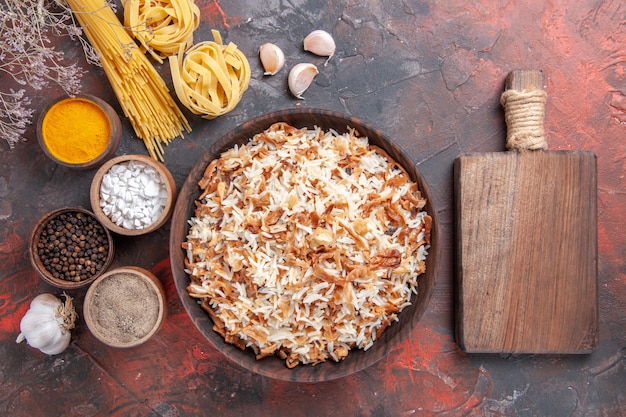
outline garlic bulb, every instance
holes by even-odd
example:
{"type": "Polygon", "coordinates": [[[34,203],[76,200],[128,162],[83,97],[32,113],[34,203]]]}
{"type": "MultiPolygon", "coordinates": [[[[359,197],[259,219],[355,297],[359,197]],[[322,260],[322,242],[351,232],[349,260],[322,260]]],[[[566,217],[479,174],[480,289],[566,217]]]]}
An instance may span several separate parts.
{"type": "Polygon", "coordinates": [[[303,99],[302,95],[308,88],[311,84],[314,78],[318,74],[318,70],[315,65],[308,63],[299,63],[292,68],[288,77],[288,85],[291,92],[296,98],[303,99]]]}
{"type": "Polygon", "coordinates": [[[266,43],[261,45],[259,49],[259,54],[261,62],[265,71],[264,75],[274,75],[282,69],[284,65],[285,61],[285,57],[283,51],[277,45],[270,43],[266,43]]]}
{"type": "Polygon", "coordinates": [[[334,54],[336,46],[334,40],[331,35],[327,32],[323,30],[315,30],[305,37],[304,42],[304,50],[311,52],[319,56],[326,56],[330,59],[334,54]]]}
{"type": "Polygon", "coordinates": [[[71,336],[70,331],[73,327],[77,316],[72,302],[72,298],[64,294],[66,300],[64,303],[54,295],[45,293],[37,296],[33,299],[28,310],[20,322],[20,328],[21,332],[18,336],[16,342],[19,343],[26,340],[29,345],[48,355],[54,355],[62,352],[69,344],[71,336]]]}

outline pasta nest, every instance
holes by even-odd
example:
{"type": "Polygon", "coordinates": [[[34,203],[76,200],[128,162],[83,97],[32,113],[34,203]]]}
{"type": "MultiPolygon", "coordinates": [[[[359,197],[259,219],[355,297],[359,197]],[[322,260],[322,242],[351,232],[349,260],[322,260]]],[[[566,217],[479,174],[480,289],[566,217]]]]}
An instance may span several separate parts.
{"type": "Polygon", "coordinates": [[[127,0],[123,2],[124,10],[124,20],[125,26],[129,27],[133,35],[141,44],[144,49],[150,53],[155,60],[162,64],[164,58],[178,53],[181,47],[188,48],[193,45],[193,33],[198,28],[200,20],[200,10],[192,0],[127,0]]]}
{"type": "Polygon", "coordinates": [[[247,90],[251,75],[250,67],[247,59],[234,43],[223,45],[219,32],[213,30],[214,41],[207,41],[198,43],[184,53],[169,57],[172,76],[175,91],[181,103],[193,113],[198,114],[207,119],[212,119],[229,112],[238,104],[243,94],[247,90]]]}

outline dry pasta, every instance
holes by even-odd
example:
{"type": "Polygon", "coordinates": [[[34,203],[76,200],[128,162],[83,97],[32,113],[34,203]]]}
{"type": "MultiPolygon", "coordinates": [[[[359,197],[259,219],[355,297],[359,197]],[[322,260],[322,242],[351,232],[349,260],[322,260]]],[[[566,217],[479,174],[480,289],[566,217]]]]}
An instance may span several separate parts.
{"type": "Polygon", "coordinates": [[[178,136],[182,136],[184,130],[189,132],[191,128],[185,117],[171,96],[164,81],[124,28],[114,12],[104,0],[67,0],[91,44],[100,56],[100,61],[125,115],[129,120],[137,136],[143,140],[149,153],[155,159],[163,161],[163,146],[178,136]]]}
{"type": "Polygon", "coordinates": [[[193,113],[198,114],[207,119],[212,119],[229,112],[235,107],[248,87],[251,74],[248,60],[235,44],[223,45],[219,32],[212,30],[214,41],[207,41],[196,44],[183,54],[182,48],[177,55],[169,56],[172,77],[176,93],[181,103],[193,113]]]}
{"type": "Polygon", "coordinates": [[[165,57],[178,53],[181,45],[186,49],[193,45],[193,34],[199,25],[200,17],[200,10],[192,0],[125,0],[124,5],[124,23],[131,31],[133,35],[152,56],[156,60],[161,64],[165,57]]]}

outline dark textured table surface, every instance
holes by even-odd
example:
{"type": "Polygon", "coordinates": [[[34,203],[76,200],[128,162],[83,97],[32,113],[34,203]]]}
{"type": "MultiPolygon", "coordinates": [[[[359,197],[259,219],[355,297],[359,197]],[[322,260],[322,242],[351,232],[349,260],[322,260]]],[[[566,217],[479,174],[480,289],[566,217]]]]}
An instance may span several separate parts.
{"type": "MultiPolygon", "coordinates": [[[[168,295],[168,318],[158,334],[139,348],[115,349],[101,344],[89,332],[81,315],[68,349],[51,358],[24,344],[15,344],[20,320],[33,296],[43,292],[62,293],[42,282],[30,265],[27,246],[32,227],[43,214],[63,205],[89,206],[89,186],[95,171],[72,171],[49,161],[38,146],[32,125],[27,132],[28,141],[10,150],[3,141],[0,147],[0,416],[193,416],[197,415],[302,416],[463,416],[624,416],[626,412],[626,248],[623,229],[626,222],[626,8],[622,0],[544,1],[322,1],[213,1],[197,0],[203,16],[195,41],[212,40],[210,29],[218,29],[226,42],[235,42],[248,57],[253,72],[250,87],[234,111],[211,122],[190,114],[193,132],[167,146],[164,161],[180,187],[204,149],[233,127],[264,112],[301,106],[337,110],[363,119],[393,137],[418,165],[433,194],[441,225],[442,261],[435,292],[427,310],[409,338],[374,366],[348,377],[324,383],[296,384],[260,377],[230,363],[201,336],[182,307],[173,282],[168,254],[169,224],[145,237],[117,238],[114,266],[133,265],[151,269],[163,283],[168,295]],[[468,354],[461,352],[454,339],[454,225],[452,163],[463,152],[504,151],[505,129],[499,98],[508,72],[524,67],[544,70],[548,99],[545,125],[550,149],[591,150],[598,156],[599,348],[589,355],[509,355],[468,354]],[[302,100],[295,100],[287,91],[287,70],[297,62],[318,63],[320,72],[302,100]],[[325,29],[335,37],[338,52],[329,62],[302,51],[302,38],[313,29],[325,29]],[[265,42],[277,43],[286,53],[287,68],[274,77],[264,77],[258,58],[258,47],[265,42]]],[[[82,80],[82,91],[102,97],[122,113],[103,71],[84,62],[79,46],[65,42],[59,47],[89,71],[82,80]]],[[[129,122],[123,118],[124,136],[118,153],[146,153],[143,143],[132,135],[129,122]]],[[[62,91],[53,87],[30,94],[38,110],[62,91]]],[[[80,315],[85,291],[73,290],[80,315]]],[[[10,83],[9,76],[0,75],[0,86],[10,83]]]]}

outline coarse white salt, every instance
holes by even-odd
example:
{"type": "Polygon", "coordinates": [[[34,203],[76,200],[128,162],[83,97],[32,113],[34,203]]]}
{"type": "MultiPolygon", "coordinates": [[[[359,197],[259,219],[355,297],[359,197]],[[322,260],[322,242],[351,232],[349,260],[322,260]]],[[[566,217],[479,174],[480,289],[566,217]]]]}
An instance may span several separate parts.
{"type": "Polygon", "coordinates": [[[132,161],[125,161],[112,166],[103,176],[100,189],[100,206],[103,212],[117,225],[129,230],[137,230],[146,228],[158,221],[164,210],[167,202],[167,194],[164,180],[158,172],[148,165],[142,162],[132,161]]]}

